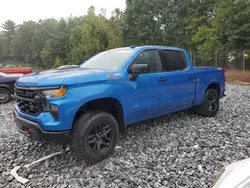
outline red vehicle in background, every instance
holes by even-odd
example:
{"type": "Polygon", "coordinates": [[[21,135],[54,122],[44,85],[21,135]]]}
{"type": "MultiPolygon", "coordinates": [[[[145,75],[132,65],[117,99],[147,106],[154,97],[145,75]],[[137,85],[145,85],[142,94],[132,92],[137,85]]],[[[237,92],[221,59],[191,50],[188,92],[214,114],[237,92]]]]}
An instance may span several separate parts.
{"type": "Polygon", "coordinates": [[[23,75],[28,74],[32,73],[32,68],[2,68],[1,70],[0,68],[0,72],[2,72],[8,74],[25,74],[23,75]]]}

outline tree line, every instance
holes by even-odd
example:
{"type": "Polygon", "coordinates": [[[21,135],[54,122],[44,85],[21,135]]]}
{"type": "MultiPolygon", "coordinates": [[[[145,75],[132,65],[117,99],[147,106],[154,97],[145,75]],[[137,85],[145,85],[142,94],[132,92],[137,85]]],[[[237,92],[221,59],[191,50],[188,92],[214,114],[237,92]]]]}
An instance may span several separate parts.
{"type": "Polygon", "coordinates": [[[132,44],[141,45],[159,45],[174,46],[196,50],[203,60],[211,60],[215,53],[244,49],[250,49],[250,0],[148,0],[126,0],[126,8],[123,12],[119,9],[115,9],[110,18],[105,18],[105,10],[100,11],[97,15],[93,6],[88,9],[88,13],[84,16],[64,18],[57,20],[52,18],[38,21],[26,21],[19,25],[15,24],[13,20],[7,20],[1,25],[2,29],[0,33],[0,59],[5,60],[14,60],[46,68],[56,67],[67,64],[78,64],[82,62],[98,52],[117,47],[128,46],[132,44]]]}

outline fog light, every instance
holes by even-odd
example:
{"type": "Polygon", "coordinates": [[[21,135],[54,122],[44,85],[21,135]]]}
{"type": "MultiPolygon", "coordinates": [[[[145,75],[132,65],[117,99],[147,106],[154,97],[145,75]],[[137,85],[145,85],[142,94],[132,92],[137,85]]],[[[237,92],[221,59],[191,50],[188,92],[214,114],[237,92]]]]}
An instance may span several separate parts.
{"type": "Polygon", "coordinates": [[[51,114],[55,120],[58,120],[59,116],[58,118],[58,106],[50,104],[48,104],[48,110],[51,114]]]}

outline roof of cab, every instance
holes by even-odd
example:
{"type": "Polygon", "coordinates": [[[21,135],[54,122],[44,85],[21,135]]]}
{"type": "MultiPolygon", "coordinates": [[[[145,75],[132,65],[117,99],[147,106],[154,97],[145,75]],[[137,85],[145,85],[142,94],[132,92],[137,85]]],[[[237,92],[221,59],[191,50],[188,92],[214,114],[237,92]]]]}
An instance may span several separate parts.
{"type": "Polygon", "coordinates": [[[173,50],[180,51],[184,51],[184,49],[182,48],[167,46],[150,45],[139,46],[133,45],[129,47],[125,47],[117,48],[115,49],[136,49],[134,50],[138,51],[142,49],[162,49],[173,50]]]}
{"type": "Polygon", "coordinates": [[[175,47],[167,46],[162,46],[154,45],[150,45],[138,46],[134,45],[129,48],[134,48],[139,50],[140,49],[162,49],[175,50],[182,51],[185,49],[175,47]]]}
{"type": "Polygon", "coordinates": [[[138,51],[142,50],[153,49],[160,49],[171,50],[180,51],[184,52],[185,50],[186,49],[176,47],[166,46],[149,45],[140,46],[133,45],[129,47],[123,47],[112,49],[110,50],[114,50],[129,49],[133,49],[138,52],[138,51]]]}

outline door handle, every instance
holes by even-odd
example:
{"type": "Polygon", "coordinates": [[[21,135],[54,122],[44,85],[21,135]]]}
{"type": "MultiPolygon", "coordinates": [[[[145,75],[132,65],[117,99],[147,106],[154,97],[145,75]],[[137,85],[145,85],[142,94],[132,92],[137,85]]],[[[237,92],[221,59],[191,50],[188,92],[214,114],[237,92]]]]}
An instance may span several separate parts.
{"type": "Polygon", "coordinates": [[[188,78],[189,79],[193,78],[193,76],[191,75],[189,75],[188,78]]]}
{"type": "Polygon", "coordinates": [[[157,80],[159,81],[157,82],[164,82],[168,80],[165,78],[161,78],[157,80]]]}

